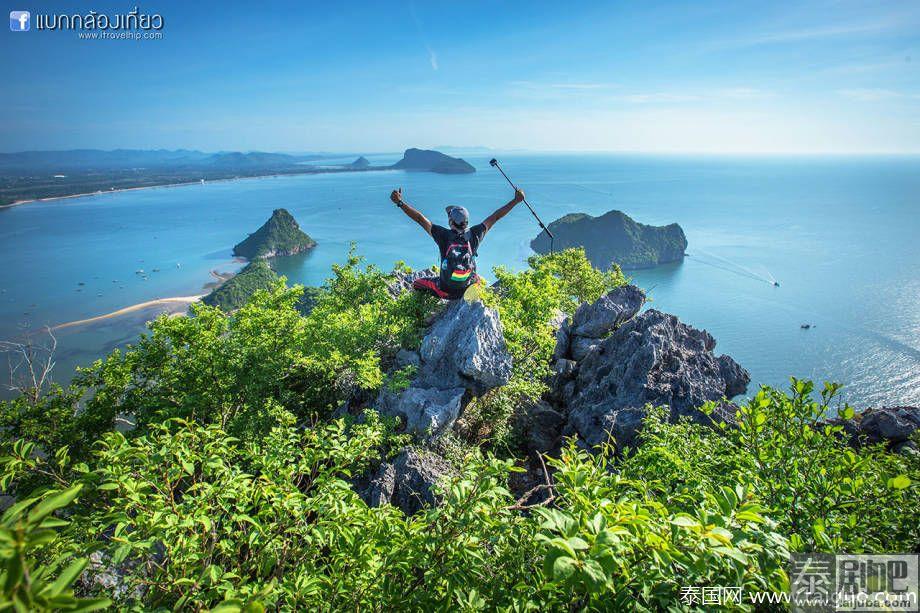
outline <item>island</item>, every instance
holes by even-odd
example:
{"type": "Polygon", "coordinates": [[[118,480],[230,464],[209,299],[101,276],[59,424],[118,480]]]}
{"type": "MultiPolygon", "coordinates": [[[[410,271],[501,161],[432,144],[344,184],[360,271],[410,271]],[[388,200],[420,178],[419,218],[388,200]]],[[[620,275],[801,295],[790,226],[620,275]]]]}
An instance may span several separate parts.
{"type": "MultiPolygon", "coordinates": [[[[665,226],[646,225],[635,221],[621,211],[611,210],[603,215],[596,217],[583,213],[568,214],[550,223],[548,228],[555,237],[553,248],[559,250],[571,247],[583,247],[588,258],[595,267],[605,269],[616,263],[623,269],[649,268],[661,264],[682,260],[688,243],[682,228],[676,222],[665,226]]],[[[544,231],[529,243],[535,251],[542,254],[550,252],[552,242],[544,231]]]]}
{"type": "Polygon", "coordinates": [[[279,278],[266,261],[258,260],[248,264],[238,273],[223,283],[202,299],[203,303],[211,306],[215,306],[226,312],[234,311],[242,307],[257,290],[270,288],[279,278]]]}
{"type": "Polygon", "coordinates": [[[442,174],[467,174],[475,172],[475,168],[464,160],[460,158],[455,158],[433,150],[426,150],[411,148],[405,151],[402,159],[390,168],[417,171],[427,171],[442,174]]]}
{"type": "Polygon", "coordinates": [[[364,156],[360,156],[355,160],[347,166],[353,169],[366,169],[370,167],[370,163],[364,156]]]}
{"type": "Polygon", "coordinates": [[[233,255],[251,260],[292,255],[308,250],[316,246],[316,242],[311,237],[301,230],[296,220],[287,210],[282,208],[274,210],[269,220],[253,233],[233,248],[233,255]]]}

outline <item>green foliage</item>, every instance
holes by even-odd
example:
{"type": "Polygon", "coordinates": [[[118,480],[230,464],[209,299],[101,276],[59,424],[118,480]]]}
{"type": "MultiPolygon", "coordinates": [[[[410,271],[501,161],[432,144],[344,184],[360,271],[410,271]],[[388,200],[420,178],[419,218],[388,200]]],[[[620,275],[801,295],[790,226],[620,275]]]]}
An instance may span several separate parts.
{"type": "Polygon", "coordinates": [[[608,469],[607,451],[594,456],[576,450],[573,443],[556,462],[557,507],[537,510],[541,523],[538,538],[543,548],[544,590],[558,589],[556,596],[570,608],[630,610],[664,610],[683,609],[680,596],[682,586],[740,586],[746,591],[787,591],[789,581],[783,569],[788,555],[786,539],[776,531],[775,524],[762,514],[764,510],[752,493],[739,485],[698,489],[694,494],[694,505],[686,511],[672,508],[648,492],[644,481],[633,481],[608,469]]]}
{"type": "Polygon", "coordinates": [[[108,605],[105,600],[78,600],[71,587],[91,554],[113,568],[124,585],[96,596],[113,598],[119,608],[205,610],[686,610],[681,587],[738,586],[747,591],[784,591],[789,583],[783,570],[789,551],[897,552],[914,550],[920,542],[920,460],[871,447],[850,449],[839,427],[823,424],[837,388],[829,385],[815,401],[811,382],[794,380],[790,394],[765,387],[740,410],[737,428],[669,422],[667,408],[650,409],[635,453],[615,458],[607,448],[590,455],[571,444],[549,462],[554,476],[545,506],[526,509],[505,488],[517,453],[510,416],[542,395],[554,336],[550,320],[626,281],[618,268],[602,273],[591,268],[580,249],[534,257],[521,273],[498,270],[499,288],[484,299],[499,310],[515,366],[510,383],[471,402],[454,433],[437,443],[458,471],[437,485],[441,503],[409,517],[391,506],[367,507],[350,485],[407,443],[371,410],[359,418],[328,419],[345,398],[373,398],[381,386],[402,390],[415,376],[412,368],[384,371],[400,348],[415,349],[439,302],[421,293],[390,294],[390,277],[353,254],[311,298],[312,308],[303,309],[302,290],[276,282],[231,313],[200,304],[189,318],[159,318],[137,344],[83,369],[71,387],[0,403],[0,488],[18,498],[0,522],[0,608],[86,610],[108,605]],[[120,419],[135,425],[123,432],[115,431],[120,419]]]}
{"type": "Polygon", "coordinates": [[[233,254],[250,260],[277,255],[290,255],[315,246],[315,241],[302,231],[293,216],[285,209],[276,209],[268,221],[264,224],[260,228],[234,247],[233,254]]]}
{"type": "Polygon", "coordinates": [[[492,437],[495,444],[514,444],[508,437],[513,432],[508,423],[515,408],[539,399],[546,389],[545,381],[550,372],[550,359],[555,343],[553,319],[572,314],[580,303],[594,301],[611,289],[626,284],[627,280],[616,265],[604,272],[593,268],[580,247],[550,254],[531,256],[528,269],[514,273],[502,267],[495,268],[499,289],[485,293],[484,302],[498,310],[508,348],[514,358],[512,380],[509,384],[473,401],[467,410],[464,427],[477,443],[484,436],[492,437]]]}
{"type": "MultiPolygon", "coordinates": [[[[917,457],[892,454],[879,447],[870,447],[856,451],[848,446],[841,426],[823,424],[829,405],[840,387],[826,383],[817,401],[812,398],[813,382],[793,378],[790,395],[768,388],[761,389],[753,399],[741,409],[736,441],[753,470],[749,473],[765,502],[774,509],[784,531],[790,535],[794,547],[805,551],[852,552],[909,551],[920,542],[920,461],[917,457]]],[[[852,410],[845,406],[841,412],[852,416],[852,410]]]]}
{"type": "Polygon", "coordinates": [[[266,261],[259,260],[248,264],[238,273],[223,283],[202,299],[202,303],[212,306],[217,307],[223,311],[228,312],[236,310],[246,303],[255,292],[261,289],[269,289],[277,284],[279,278],[266,261]]]}
{"type": "Polygon", "coordinates": [[[522,363],[522,368],[530,368],[535,364],[546,364],[554,343],[551,319],[558,314],[572,315],[580,302],[594,302],[605,292],[628,282],[616,265],[605,272],[594,269],[586,258],[582,249],[569,249],[552,254],[532,256],[529,260],[529,268],[515,274],[500,266],[495,269],[499,288],[495,296],[487,295],[486,302],[499,310],[507,343],[516,360],[522,363]]]}
{"type": "Polygon", "coordinates": [[[71,504],[80,493],[83,485],[77,484],[65,490],[50,490],[41,495],[20,500],[8,509],[0,520],[0,610],[33,611],[92,611],[107,608],[112,602],[107,598],[76,598],[72,586],[88,563],[86,559],[74,557],[60,547],[58,531],[71,523],[53,514],[71,504]]]}
{"type": "MultiPolygon", "coordinates": [[[[655,411],[645,423],[641,448],[620,464],[621,475],[644,481],[656,498],[674,508],[690,512],[696,503],[696,491],[737,483],[755,494],[778,522],[778,530],[789,538],[793,550],[859,553],[911,551],[920,543],[920,461],[917,457],[892,454],[878,447],[851,448],[840,426],[827,425],[825,421],[838,386],[826,384],[819,401],[812,398],[812,382],[794,379],[789,394],[765,386],[738,412],[739,427],[716,429],[687,422],[669,425],[665,411],[655,411]]],[[[841,413],[853,413],[845,407],[841,413]]]]}

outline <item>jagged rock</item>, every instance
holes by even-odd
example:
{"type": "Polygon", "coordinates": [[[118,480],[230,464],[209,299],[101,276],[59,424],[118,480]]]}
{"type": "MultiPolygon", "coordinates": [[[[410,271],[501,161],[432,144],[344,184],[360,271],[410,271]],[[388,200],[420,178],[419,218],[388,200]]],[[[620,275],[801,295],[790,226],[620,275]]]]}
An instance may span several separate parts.
{"type": "Polygon", "coordinates": [[[404,349],[400,349],[395,356],[395,365],[398,370],[410,366],[414,366],[417,368],[420,364],[420,357],[417,352],[404,349]]]}
{"type": "Polygon", "coordinates": [[[118,564],[114,564],[110,556],[102,551],[92,552],[89,556],[88,563],[75,585],[75,592],[80,596],[88,596],[99,594],[113,598],[117,601],[133,600],[138,602],[146,593],[149,587],[142,582],[132,582],[129,577],[136,574],[146,578],[150,573],[150,564],[162,564],[165,557],[165,549],[160,542],[154,544],[153,552],[146,559],[130,558],[118,564]]]}
{"type": "Polygon", "coordinates": [[[395,298],[407,291],[412,291],[412,286],[414,281],[419,278],[430,276],[434,274],[431,270],[420,270],[407,273],[400,271],[393,272],[393,280],[388,285],[388,292],[395,298]]]}
{"type": "Polygon", "coordinates": [[[920,427],[920,407],[901,406],[897,407],[870,408],[857,414],[852,419],[833,418],[828,420],[828,423],[842,426],[849,439],[850,444],[857,447],[863,443],[870,444],[884,443],[893,451],[899,452],[912,449],[910,438],[920,427]]]}
{"type": "Polygon", "coordinates": [[[579,306],[570,324],[563,324],[556,330],[556,344],[553,355],[554,359],[570,358],[579,361],[585,358],[601,339],[617,327],[637,314],[645,302],[645,293],[633,284],[613,289],[593,303],[584,303],[579,306]]]}
{"type": "Polygon", "coordinates": [[[429,388],[413,386],[396,394],[384,388],[378,397],[376,407],[381,414],[400,417],[403,421],[406,431],[431,439],[437,438],[451,428],[460,414],[466,389],[460,387],[444,390],[433,387],[429,388]]]}
{"type": "Polygon", "coordinates": [[[406,448],[392,462],[383,464],[367,484],[358,488],[358,493],[367,504],[374,507],[389,504],[397,507],[407,514],[413,514],[424,508],[436,505],[438,501],[434,487],[444,478],[456,473],[448,461],[431,451],[406,448]]]}
{"type": "Polygon", "coordinates": [[[562,401],[562,391],[566,384],[572,381],[577,373],[577,364],[574,360],[564,359],[559,359],[554,362],[552,369],[553,373],[549,380],[549,398],[557,402],[562,401]]]}
{"type": "Polygon", "coordinates": [[[544,401],[539,401],[525,407],[518,419],[518,427],[522,436],[524,447],[530,452],[544,453],[554,450],[558,445],[562,428],[565,422],[565,417],[557,411],[548,403],[544,401]]]}
{"type": "Polygon", "coordinates": [[[570,354],[572,359],[576,361],[582,361],[598,344],[600,340],[596,338],[573,335],[570,338],[570,354]]]}
{"type": "Polygon", "coordinates": [[[636,429],[641,421],[642,410],[646,405],[670,407],[672,420],[682,416],[689,416],[704,423],[709,421],[696,409],[708,401],[714,401],[745,390],[750,379],[748,373],[726,356],[720,359],[712,354],[716,342],[710,334],[682,323],[674,316],[654,310],[649,310],[622,324],[580,362],[573,389],[569,394],[564,387],[562,395],[571,397],[566,433],[578,434],[590,446],[604,442],[611,433],[621,448],[634,443],[636,429]],[[628,408],[630,413],[617,415],[628,408]]]}
{"type": "Polygon", "coordinates": [[[396,393],[384,387],[377,397],[376,409],[383,414],[399,416],[404,422],[406,430],[429,440],[435,439],[451,428],[461,412],[465,400],[507,383],[511,374],[511,356],[506,347],[498,314],[494,309],[487,308],[480,302],[468,302],[460,300],[451,302],[447,308],[437,316],[423,340],[419,353],[404,351],[397,352],[395,364],[417,364],[418,370],[408,389],[396,393]]]}
{"type": "Polygon", "coordinates": [[[721,355],[717,359],[721,375],[726,384],[725,397],[730,398],[742,394],[745,392],[750,381],[749,373],[728,355],[721,355]]]}
{"type": "Polygon", "coordinates": [[[570,328],[567,323],[563,323],[556,331],[556,343],[554,348],[553,357],[554,360],[564,359],[570,357],[569,351],[570,343],[570,328]]]}
{"type": "Polygon", "coordinates": [[[593,303],[582,303],[576,311],[573,317],[572,333],[579,336],[598,339],[602,338],[621,324],[635,316],[641,309],[645,301],[645,295],[643,291],[634,285],[625,285],[613,289],[593,303]]]}
{"type": "Polygon", "coordinates": [[[485,307],[480,301],[472,302],[457,300],[452,302],[434,323],[422,342],[419,353],[421,362],[415,384],[418,387],[430,387],[440,389],[465,388],[475,395],[480,395],[494,388],[508,383],[511,374],[512,358],[506,346],[497,310],[485,307]]]}

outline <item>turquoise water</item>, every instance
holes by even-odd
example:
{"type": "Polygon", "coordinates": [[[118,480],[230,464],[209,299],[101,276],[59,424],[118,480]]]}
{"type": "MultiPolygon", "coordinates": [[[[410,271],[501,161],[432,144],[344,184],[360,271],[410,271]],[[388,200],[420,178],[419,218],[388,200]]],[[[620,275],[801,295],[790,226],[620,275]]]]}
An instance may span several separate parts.
{"type": "MultiPolygon", "coordinates": [[[[712,332],[721,352],[729,353],[751,371],[755,383],[785,385],[790,375],[843,382],[847,399],[857,405],[920,403],[920,158],[812,158],[510,154],[498,156],[547,222],[571,211],[599,214],[616,207],[646,224],[681,223],[688,237],[690,257],[681,264],[630,273],[650,293],[655,307],[676,314],[684,321],[712,332]]],[[[288,208],[320,245],[311,253],[286,260],[278,267],[293,281],[316,285],[328,276],[330,264],[342,261],[352,240],[371,262],[387,267],[400,258],[416,268],[436,263],[435,244],[387,200],[390,189],[402,186],[407,199],[442,224],[445,203],[463,204],[479,219],[508,200],[512,192],[483,155],[466,157],[477,167],[477,174],[453,176],[395,171],[254,179],[109,194],[21,206],[0,212],[0,338],[21,338],[25,330],[90,317],[156,298],[200,294],[211,270],[236,270],[229,249],[279,207],[288,208]]],[[[150,310],[130,316],[60,332],[56,380],[66,380],[76,364],[83,364],[137,337],[150,310]]],[[[493,229],[480,250],[480,271],[498,264],[519,268],[525,262],[537,226],[522,206],[493,229]]],[[[391,162],[397,157],[377,156],[372,163],[391,162]]]]}

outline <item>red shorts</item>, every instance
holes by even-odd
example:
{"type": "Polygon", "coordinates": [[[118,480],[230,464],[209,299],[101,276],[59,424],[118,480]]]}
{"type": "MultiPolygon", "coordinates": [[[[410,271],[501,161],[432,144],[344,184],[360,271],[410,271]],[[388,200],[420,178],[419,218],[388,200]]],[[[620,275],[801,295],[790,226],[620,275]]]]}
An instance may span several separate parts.
{"type": "MultiPolygon", "coordinates": [[[[452,295],[442,290],[439,285],[439,277],[434,276],[422,277],[413,281],[413,289],[429,293],[441,299],[460,299],[463,295],[463,291],[458,295],[452,295]]],[[[472,282],[478,282],[478,276],[472,282]]]]}

